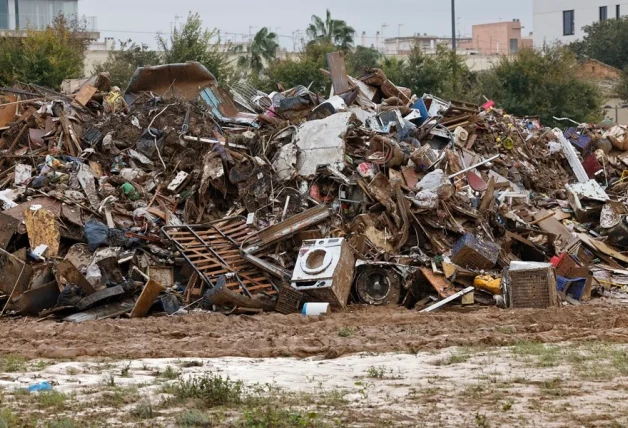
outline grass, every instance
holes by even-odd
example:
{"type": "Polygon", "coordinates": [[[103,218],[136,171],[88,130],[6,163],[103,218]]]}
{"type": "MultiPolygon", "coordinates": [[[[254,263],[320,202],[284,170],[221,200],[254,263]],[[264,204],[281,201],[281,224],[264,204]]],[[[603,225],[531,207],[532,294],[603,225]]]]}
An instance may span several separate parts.
{"type": "Polygon", "coordinates": [[[82,428],[86,426],[82,423],[76,422],[68,418],[63,418],[61,419],[49,421],[46,422],[46,428],[82,428]]]}
{"type": "Polygon", "coordinates": [[[353,328],[349,327],[343,327],[339,328],[337,333],[339,337],[345,338],[353,336],[354,334],[355,333],[353,328]]]}
{"type": "Polygon", "coordinates": [[[377,379],[382,379],[386,376],[385,375],[386,372],[384,367],[376,367],[372,366],[367,369],[367,377],[377,379]]]}
{"type": "Polygon", "coordinates": [[[208,427],[215,426],[215,423],[212,417],[205,413],[197,409],[193,409],[182,413],[176,418],[176,426],[185,428],[190,427],[208,427]]]}
{"type": "Polygon", "coordinates": [[[446,366],[458,364],[466,362],[472,357],[471,353],[467,348],[461,349],[456,350],[456,352],[451,354],[446,358],[438,362],[437,365],[446,366]]]}
{"type": "Polygon", "coordinates": [[[17,424],[18,419],[16,415],[11,412],[11,410],[7,409],[0,409],[0,428],[10,428],[18,425],[17,424]]]}
{"type": "Polygon", "coordinates": [[[268,405],[268,407],[248,409],[244,411],[244,415],[236,426],[244,428],[265,428],[269,427],[278,428],[305,428],[325,426],[322,422],[318,420],[318,414],[314,412],[305,413],[301,411],[290,409],[283,409],[268,405]]]}
{"type": "Polygon", "coordinates": [[[563,388],[562,385],[562,379],[557,378],[546,381],[544,381],[539,385],[541,393],[545,396],[554,397],[562,397],[568,394],[563,388]]]}
{"type": "Polygon", "coordinates": [[[27,359],[23,357],[8,355],[6,356],[0,357],[0,372],[12,373],[17,372],[21,372],[26,371],[27,367],[26,366],[27,359]]]}
{"type": "Polygon", "coordinates": [[[131,415],[136,418],[143,420],[152,419],[155,417],[152,404],[149,398],[146,398],[140,403],[131,411],[131,415]]]}
{"type": "Polygon", "coordinates": [[[174,380],[180,377],[180,372],[175,370],[172,366],[168,365],[164,371],[164,372],[158,374],[159,377],[169,380],[174,380]]]}
{"type": "Polygon", "coordinates": [[[166,386],[164,392],[172,393],[177,399],[197,399],[202,401],[206,406],[213,407],[225,405],[232,405],[241,403],[244,390],[244,385],[242,381],[233,381],[228,377],[223,377],[217,374],[209,373],[201,377],[196,377],[189,380],[182,380],[172,385],[166,386]]]}
{"type": "Polygon", "coordinates": [[[535,367],[543,368],[546,367],[554,367],[559,363],[562,352],[561,347],[554,345],[548,345],[538,342],[526,341],[517,343],[512,349],[512,353],[517,356],[524,357],[525,360],[532,362],[535,367]]]}
{"type": "Polygon", "coordinates": [[[131,362],[130,362],[124,366],[121,370],[121,377],[125,377],[126,378],[130,377],[130,370],[131,362]]]}
{"type": "Polygon", "coordinates": [[[139,395],[137,386],[124,387],[126,388],[119,387],[115,387],[110,391],[103,393],[102,397],[98,399],[98,403],[104,406],[118,409],[125,406],[139,401],[141,397],[139,395]]]}
{"type": "Polygon", "coordinates": [[[37,403],[41,408],[50,409],[61,409],[65,408],[66,402],[68,399],[67,395],[57,391],[46,391],[38,393],[35,395],[37,403]]]}

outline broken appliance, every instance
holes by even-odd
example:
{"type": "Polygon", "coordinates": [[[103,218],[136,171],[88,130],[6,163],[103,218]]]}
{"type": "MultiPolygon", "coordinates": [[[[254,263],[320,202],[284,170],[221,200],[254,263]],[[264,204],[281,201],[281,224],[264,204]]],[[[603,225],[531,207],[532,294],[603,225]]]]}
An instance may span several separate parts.
{"type": "Polygon", "coordinates": [[[402,286],[402,274],[393,263],[366,263],[362,264],[358,261],[355,282],[355,292],[359,301],[366,304],[380,306],[399,303],[402,286]]]}
{"type": "Polygon", "coordinates": [[[307,294],[317,300],[328,302],[334,307],[344,308],[347,303],[353,279],[355,259],[351,249],[344,238],[334,238],[330,239],[308,240],[303,242],[294,270],[292,280],[292,287],[307,294]]]}

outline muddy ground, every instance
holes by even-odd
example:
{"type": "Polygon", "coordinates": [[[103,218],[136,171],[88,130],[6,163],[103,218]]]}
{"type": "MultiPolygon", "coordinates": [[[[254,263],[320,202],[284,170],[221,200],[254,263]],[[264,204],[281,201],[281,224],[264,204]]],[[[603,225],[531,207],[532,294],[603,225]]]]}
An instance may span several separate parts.
{"type": "Polygon", "coordinates": [[[382,353],[387,352],[414,353],[456,346],[505,346],[527,341],[546,343],[599,341],[617,343],[628,343],[628,311],[625,305],[598,302],[594,304],[548,310],[501,310],[496,308],[451,310],[430,314],[423,314],[401,308],[352,307],[329,316],[305,318],[298,314],[287,316],[276,314],[249,316],[226,316],[218,314],[200,313],[182,316],[92,321],[78,324],[30,319],[3,320],[0,324],[0,354],[36,358],[50,358],[109,357],[114,358],[249,357],[253,358],[321,356],[327,360],[361,352],[382,353]]]}

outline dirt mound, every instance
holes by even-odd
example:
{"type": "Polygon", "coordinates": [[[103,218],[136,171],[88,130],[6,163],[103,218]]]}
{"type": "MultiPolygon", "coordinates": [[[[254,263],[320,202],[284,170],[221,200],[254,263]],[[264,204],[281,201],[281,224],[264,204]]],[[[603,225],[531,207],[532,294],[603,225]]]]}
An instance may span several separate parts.
{"type": "Polygon", "coordinates": [[[455,346],[480,345],[506,346],[521,341],[555,342],[600,340],[612,342],[628,342],[628,311],[618,306],[589,305],[551,310],[526,310],[504,311],[493,308],[470,311],[449,311],[436,314],[422,314],[400,308],[353,308],[324,317],[305,318],[299,315],[266,314],[259,316],[230,316],[202,313],[179,317],[162,317],[97,321],[78,324],[34,321],[30,319],[10,320],[0,324],[0,335],[8,339],[0,343],[0,354],[10,354],[28,357],[68,358],[101,356],[117,358],[218,357],[230,356],[251,357],[305,357],[319,355],[329,358],[360,352],[415,352],[455,346]]]}

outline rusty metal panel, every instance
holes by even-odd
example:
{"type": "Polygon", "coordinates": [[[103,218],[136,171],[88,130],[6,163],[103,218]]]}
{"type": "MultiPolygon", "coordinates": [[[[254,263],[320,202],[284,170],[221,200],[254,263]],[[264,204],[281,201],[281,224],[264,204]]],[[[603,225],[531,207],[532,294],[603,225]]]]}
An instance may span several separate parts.
{"type": "Polygon", "coordinates": [[[217,84],[216,78],[201,64],[197,62],[189,62],[178,64],[170,64],[158,66],[141,67],[137,69],[130,81],[125,93],[127,95],[137,95],[143,92],[151,92],[166,99],[174,97],[181,97],[193,102],[197,99],[200,89],[208,86],[217,84]]]}
{"type": "Polygon", "coordinates": [[[227,278],[226,289],[250,297],[256,294],[277,295],[277,290],[265,273],[259,268],[243,258],[240,251],[240,246],[255,233],[246,224],[246,219],[239,217],[235,217],[204,225],[167,226],[162,229],[168,238],[175,243],[181,253],[208,287],[213,288],[217,279],[223,275],[227,278]]]}

